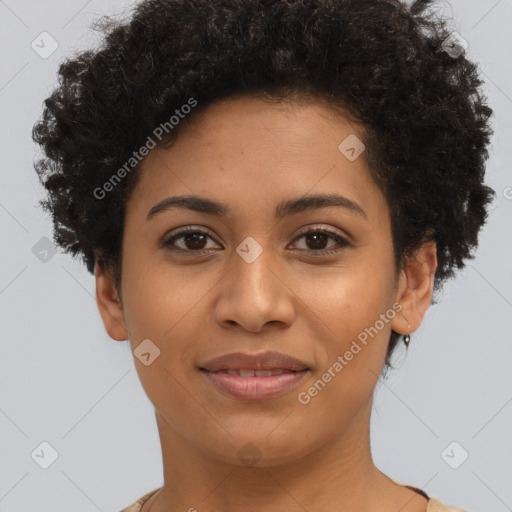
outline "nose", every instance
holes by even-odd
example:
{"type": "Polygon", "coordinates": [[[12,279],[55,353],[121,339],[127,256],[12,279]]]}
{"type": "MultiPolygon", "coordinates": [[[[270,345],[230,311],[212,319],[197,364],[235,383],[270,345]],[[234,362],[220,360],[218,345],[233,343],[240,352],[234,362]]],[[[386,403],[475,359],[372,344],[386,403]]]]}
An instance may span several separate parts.
{"type": "Polygon", "coordinates": [[[270,248],[266,248],[252,263],[242,257],[234,251],[228,263],[229,267],[224,277],[216,288],[218,294],[214,306],[214,315],[218,324],[225,328],[237,325],[249,332],[258,333],[265,329],[267,324],[278,325],[283,328],[288,327],[292,324],[295,314],[295,303],[296,298],[284,266],[280,264],[270,248]]]}

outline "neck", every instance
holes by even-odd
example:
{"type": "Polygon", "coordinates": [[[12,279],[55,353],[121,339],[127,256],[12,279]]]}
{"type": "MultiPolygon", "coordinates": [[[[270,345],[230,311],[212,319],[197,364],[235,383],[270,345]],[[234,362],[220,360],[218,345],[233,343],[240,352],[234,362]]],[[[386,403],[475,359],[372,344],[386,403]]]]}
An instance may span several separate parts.
{"type": "Polygon", "coordinates": [[[388,510],[425,510],[426,500],[412,491],[398,485],[376,468],[373,462],[370,449],[369,429],[371,409],[371,400],[342,433],[333,432],[331,440],[322,446],[312,448],[311,452],[298,458],[289,457],[285,462],[260,464],[246,467],[236,460],[226,460],[193,443],[181,434],[157,411],[156,416],[161,442],[164,467],[164,486],[144,505],[143,512],[174,512],[185,510],[205,512],[236,512],[247,507],[268,512],[295,511],[321,512],[329,509],[341,511],[370,510],[385,510],[383,504],[388,503],[388,510]],[[416,497],[423,501],[423,508],[403,506],[416,497]]]}

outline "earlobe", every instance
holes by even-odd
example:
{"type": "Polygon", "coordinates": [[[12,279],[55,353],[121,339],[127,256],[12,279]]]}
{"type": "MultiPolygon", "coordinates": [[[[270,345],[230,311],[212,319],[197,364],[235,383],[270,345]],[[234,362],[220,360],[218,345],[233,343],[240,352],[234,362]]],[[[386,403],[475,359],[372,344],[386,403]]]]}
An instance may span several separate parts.
{"type": "Polygon", "coordinates": [[[98,307],[105,328],[109,336],[114,340],[121,341],[128,339],[122,304],[112,277],[105,264],[97,262],[95,264],[96,298],[98,307]]]}
{"type": "Polygon", "coordinates": [[[409,334],[418,329],[428,308],[431,304],[433,293],[434,279],[437,266],[437,262],[436,245],[434,241],[430,241],[423,244],[421,248],[407,262],[406,268],[402,270],[400,277],[396,299],[402,306],[400,313],[396,315],[391,324],[393,330],[401,334],[409,334]]]}

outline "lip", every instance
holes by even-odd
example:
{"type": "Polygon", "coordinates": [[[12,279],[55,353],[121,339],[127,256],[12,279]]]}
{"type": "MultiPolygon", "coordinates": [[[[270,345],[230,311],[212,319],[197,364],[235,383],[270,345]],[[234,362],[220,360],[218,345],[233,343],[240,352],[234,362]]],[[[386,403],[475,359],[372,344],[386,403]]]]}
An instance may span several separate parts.
{"type": "Polygon", "coordinates": [[[280,375],[270,376],[265,376],[243,377],[226,373],[221,370],[220,372],[211,372],[200,368],[200,372],[222,393],[233,398],[241,400],[260,400],[273,398],[283,394],[298,386],[301,381],[311,372],[308,368],[300,371],[289,371],[280,375]]]}
{"type": "Polygon", "coordinates": [[[310,369],[307,363],[296,358],[276,351],[268,351],[260,353],[254,354],[239,352],[225,354],[209,360],[199,366],[200,370],[205,370],[209,372],[214,372],[224,370],[250,369],[255,370],[266,370],[281,369],[296,372],[310,369]]]}
{"type": "Polygon", "coordinates": [[[307,363],[296,358],[276,351],[268,351],[254,354],[238,352],[222,355],[207,361],[199,366],[200,373],[223,394],[239,400],[259,400],[272,398],[284,394],[297,386],[310,373],[311,369],[307,363]],[[246,377],[226,373],[227,370],[282,370],[286,372],[279,375],[246,377]]]}

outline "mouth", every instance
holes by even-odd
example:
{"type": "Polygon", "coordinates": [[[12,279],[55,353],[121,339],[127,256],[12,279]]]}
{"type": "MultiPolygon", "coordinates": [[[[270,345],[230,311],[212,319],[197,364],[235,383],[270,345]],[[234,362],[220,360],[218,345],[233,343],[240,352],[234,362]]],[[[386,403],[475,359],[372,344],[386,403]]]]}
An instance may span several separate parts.
{"type": "MultiPolygon", "coordinates": [[[[242,377],[242,378],[259,377],[268,377],[285,374],[296,373],[300,372],[296,370],[280,369],[260,370],[251,368],[237,369],[225,369],[213,371],[210,371],[203,368],[200,368],[201,371],[205,371],[211,373],[221,374],[225,374],[242,377]]],[[[310,368],[304,368],[306,369],[300,371],[306,371],[310,368]]]]}
{"type": "Polygon", "coordinates": [[[309,368],[295,371],[284,369],[263,370],[245,369],[231,369],[212,371],[200,367],[200,373],[205,376],[208,383],[212,385],[215,390],[223,395],[233,399],[247,401],[265,400],[277,397],[283,395],[299,385],[310,373],[309,368]]]}
{"type": "Polygon", "coordinates": [[[288,392],[299,384],[311,371],[310,365],[290,355],[274,351],[268,351],[254,354],[239,352],[225,354],[209,360],[199,365],[198,370],[206,379],[207,383],[213,385],[214,389],[223,395],[240,400],[260,400],[273,398],[288,392]]]}
{"type": "Polygon", "coordinates": [[[237,372],[252,371],[279,371],[284,372],[309,370],[309,365],[305,362],[286,354],[274,351],[267,351],[253,354],[249,353],[239,352],[225,354],[214,358],[200,364],[199,368],[206,371],[213,372],[233,370],[237,372]]]}

